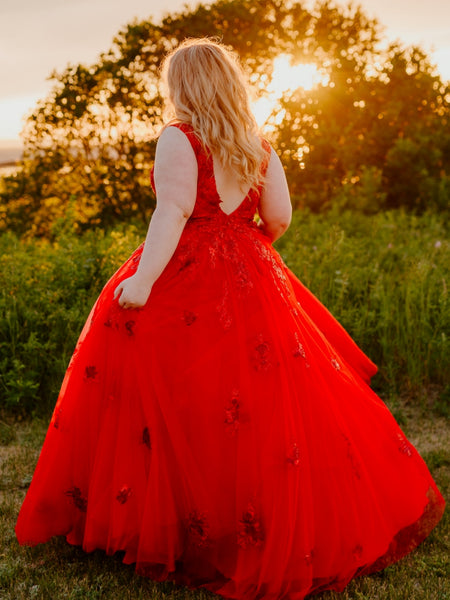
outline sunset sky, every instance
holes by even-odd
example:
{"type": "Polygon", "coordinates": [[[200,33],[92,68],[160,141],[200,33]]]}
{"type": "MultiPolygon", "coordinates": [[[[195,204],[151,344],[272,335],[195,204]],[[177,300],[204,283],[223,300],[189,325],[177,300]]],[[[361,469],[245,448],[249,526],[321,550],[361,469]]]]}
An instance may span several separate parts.
{"type": "MultiPolygon", "coordinates": [[[[196,4],[178,0],[164,0],[164,12],[161,7],[163,3],[159,0],[39,0],[1,0],[0,7],[0,145],[18,145],[19,133],[22,127],[22,118],[51,87],[46,79],[53,69],[61,70],[69,63],[88,63],[95,62],[99,54],[110,47],[113,36],[121,27],[135,18],[143,19],[151,17],[157,22],[163,13],[180,9],[185,4],[196,4]]],[[[390,39],[399,39],[408,44],[421,44],[431,55],[445,79],[450,79],[450,2],[443,0],[360,0],[360,4],[370,16],[375,17],[386,27],[386,36],[390,39]]]]}

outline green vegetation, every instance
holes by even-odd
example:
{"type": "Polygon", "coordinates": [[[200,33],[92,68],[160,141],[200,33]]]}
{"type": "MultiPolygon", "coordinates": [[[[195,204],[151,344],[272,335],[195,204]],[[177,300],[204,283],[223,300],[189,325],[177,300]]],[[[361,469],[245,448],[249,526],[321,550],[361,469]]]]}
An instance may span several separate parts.
{"type": "MultiPolygon", "coordinates": [[[[374,379],[374,388],[386,398],[405,394],[422,403],[432,398],[432,409],[447,414],[450,392],[450,301],[449,297],[450,243],[443,219],[433,213],[416,216],[399,211],[392,211],[370,216],[348,212],[319,214],[295,210],[292,226],[277,245],[286,263],[329,309],[370,357],[379,365],[380,372],[374,379]]],[[[140,227],[132,226],[109,232],[91,231],[79,236],[62,232],[53,243],[47,240],[21,240],[11,233],[0,235],[0,406],[16,413],[46,415],[53,407],[64,372],[83,324],[98,293],[115,270],[144,238],[145,228],[143,222],[140,227]]]]}
{"type": "Polygon", "coordinates": [[[269,120],[271,141],[283,160],[296,207],[307,207],[317,212],[336,206],[373,214],[382,209],[404,207],[411,211],[446,210],[450,203],[450,86],[441,80],[426,54],[419,48],[392,43],[381,47],[381,26],[356,6],[341,6],[329,0],[318,0],[313,7],[282,0],[217,0],[209,5],[201,4],[170,15],[157,24],[149,20],[131,23],[118,32],[110,49],[93,65],[72,65],[53,75],[54,89],[40,102],[28,120],[24,132],[25,158],[19,173],[5,179],[0,195],[0,229],[33,236],[52,237],[53,224],[70,211],[73,231],[81,231],[100,225],[107,228],[136,217],[147,219],[155,202],[148,178],[156,134],[162,123],[162,101],[159,68],[163,55],[186,37],[216,36],[239,52],[256,96],[263,97],[272,77],[274,59],[281,54],[289,56],[293,63],[315,64],[324,79],[309,91],[300,87],[286,92],[275,107],[269,120]]]}
{"type": "MultiPolygon", "coordinates": [[[[122,565],[120,556],[108,557],[100,551],[88,555],[58,539],[36,548],[19,548],[14,535],[15,520],[31,477],[65,370],[86,317],[107,279],[143,240],[155,199],[148,180],[155,141],[152,137],[163,121],[158,68],[164,54],[187,36],[215,35],[238,50],[256,93],[262,97],[271,78],[274,58],[285,53],[296,63],[315,63],[325,79],[310,91],[299,88],[285,93],[272,113],[270,139],[284,162],[295,208],[292,226],[276,245],[286,263],[336,317],[380,369],[372,383],[428,465],[439,487],[448,499],[450,491],[448,424],[450,393],[450,241],[448,235],[450,196],[450,91],[420,48],[403,48],[397,42],[380,50],[381,27],[355,6],[339,6],[328,0],[319,0],[313,8],[282,0],[219,0],[169,15],[158,25],[149,20],[128,25],[116,35],[112,47],[94,65],[73,65],[53,76],[54,88],[29,117],[24,133],[25,159],[16,173],[0,179],[0,540],[0,600],[121,599],[214,598],[210,593],[155,583],[135,575],[132,566],[122,565]]],[[[343,594],[327,593],[316,596],[325,600],[448,600],[449,512],[418,550],[380,573],[352,581],[343,594]]]]}

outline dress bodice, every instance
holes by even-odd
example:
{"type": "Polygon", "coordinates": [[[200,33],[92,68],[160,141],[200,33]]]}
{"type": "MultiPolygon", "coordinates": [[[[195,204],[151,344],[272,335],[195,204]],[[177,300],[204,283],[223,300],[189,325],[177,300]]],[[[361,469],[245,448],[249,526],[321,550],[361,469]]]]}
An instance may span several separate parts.
{"type": "MultiPolygon", "coordinates": [[[[191,126],[183,123],[172,124],[185,133],[194,151],[197,160],[198,168],[197,194],[194,209],[188,221],[205,220],[233,221],[238,220],[253,220],[261,196],[262,184],[256,189],[251,189],[235,210],[227,214],[220,207],[221,199],[217,189],[214,171],[212,153],[203,147],[202,143],[191,126]]],[[[262,145],[266,151],[266,155],[261,166],[261,175],[264,176],[268,165],[271,149],[269,143],[262,138],[262,145]]],[[[151,185],[156,194],[153,167],[151,173],[151,185]]]]}

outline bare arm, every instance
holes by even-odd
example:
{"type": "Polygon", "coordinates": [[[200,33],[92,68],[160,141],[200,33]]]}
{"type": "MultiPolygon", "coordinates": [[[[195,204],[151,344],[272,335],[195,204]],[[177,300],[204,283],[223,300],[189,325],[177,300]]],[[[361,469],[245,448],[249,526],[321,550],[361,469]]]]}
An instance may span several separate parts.
{"type": "Polygon", "coordinates": [[[258,210],[261,220],[259,224],[262,230],[271,238],[272,242],[282,236],[289,226],[292,216],[292,209],[289,191],[283,167],[279,158],[275,151],[272,149],[266,176],[266,182],[262,192],[258,210]]]}
{"type": "Polygon", "coordinates": [[[156,151],[154,172],[157,202],[156,208],[151,219],[139,265],[135,274],[118,285],[114,293],[114,297],[120,294],[119,303],[122,307],[135,308],[145,305],[152,287],[167,265],[177,246],[186,222],[193,210],[196,198],[198,169],[195,154],[185,134],[175,127],[167,127],[159,138],[156,151]]]}

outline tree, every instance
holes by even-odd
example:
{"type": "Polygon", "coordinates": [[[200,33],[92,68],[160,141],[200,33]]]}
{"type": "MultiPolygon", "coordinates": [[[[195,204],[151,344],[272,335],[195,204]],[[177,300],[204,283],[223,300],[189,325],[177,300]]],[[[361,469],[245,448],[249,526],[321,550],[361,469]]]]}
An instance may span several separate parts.
{"type": "Polygon", "coordinates": [[[448,204],[448,175],[450,168],[450,153],[449,112],[450,90],[439,78],[429,60],[420,48],[404,48],[392,43],[384,52],[372,50],[363,62],[359,56],[342,61],[339,57],[345,49],[339,51],[329,70],[329,83],[308,92],[299,89],[282,101],[285,116],[275,135],[275,143],[282,149],[284,162],[290,175],[291,189],[299,197],[299,202],[318,209],[332,205],[339,196],[343,206],[374,212],[382,208],[404,207],[423,211],[427,208],[444,209],[448,204]],[[372,189],[376,181],[375,201],[370,207],[364,200],[366,183],[372,189]]]}
{"type": "Polygon", "coordinates": [[[162,100],[158,70],[163,56],[186,37],[216,36],[239,52],[256,94],[263,94],[272,74],[273,59],[281,53],[291,56],[294,62],[314,62],[329,80],[308,92],[300,88],[285,96],[273,113],[270,138],[282,157],[296,204],[319,210],[337,202],[358,208],[369,207],[368,194],[373,192],[377,202],[369,210],[398,205],[422,209],[431,202],[437,207],[448,192],[449,135],[447,131],[449,91],[434,72],[426,56],[418,49],[403,49],[393,44],[385,51],[377,50],[381,35],[379,23],[366,17],[359,7],[341,7],[326,0],[308,11],[301,3],[278,0],[221,0],[166,16],[158,25],[149,21],[133,22],[117,33],[110,50],[102,55],[94,66],[70,65],[61,73],[53,73],[54,87],[49,96],[39,103],[24,128],[25,158],[20,174],[5,179],[0,212],[0,227],[49,237],[62,222],[78,231],[95,226],[109,227],[119,220],[139,219],[147,221],[155,202],[148,179],[156,134],[162,122],[162,100]],[[414,177],[405,175],[410,160],[414,160],[414,177]],[[284,119],[276,118],[281,110],[284,119]]]}

